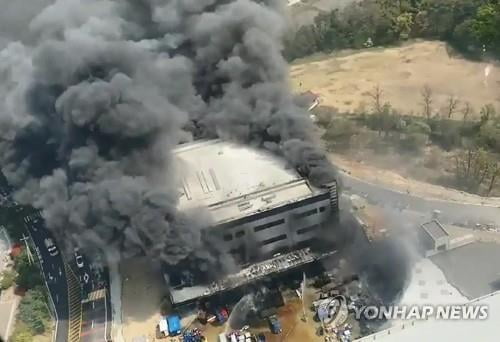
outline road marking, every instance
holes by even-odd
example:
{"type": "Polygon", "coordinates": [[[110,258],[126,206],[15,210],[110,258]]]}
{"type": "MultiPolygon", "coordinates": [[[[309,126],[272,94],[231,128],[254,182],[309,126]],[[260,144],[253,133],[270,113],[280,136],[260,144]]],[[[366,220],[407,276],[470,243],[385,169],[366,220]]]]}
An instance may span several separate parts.
{"type": "Polygon", "coordinates": [[[78,280],[70,266],[66,263],[63,264],[66,272],[68,291],[69,317],[68,342],[75,342],[80,341],[80,337],[82,325],[82,316],[83,314],[81,300],[81,289],[78,280]]]}

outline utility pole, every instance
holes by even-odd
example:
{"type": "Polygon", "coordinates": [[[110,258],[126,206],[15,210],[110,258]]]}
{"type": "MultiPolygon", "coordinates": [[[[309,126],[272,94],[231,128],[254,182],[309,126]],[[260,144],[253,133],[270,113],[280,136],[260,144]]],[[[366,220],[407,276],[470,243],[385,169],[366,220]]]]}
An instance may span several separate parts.
{"type": "Polygon", "coordinates": [[[28,258],[30,264],[34,263],[34,259],[30,248],[29,245],[28,241],[29,237],[25,236],[23,232],[23,238],[21,239],[20,240],[24,242],[26,247],[28,258]]]}
{"type": "Polygon", "coordinates": [[[302,302],[303,316],[302,320],[307,323],[307,319],[305,307],[305,298],[306,280],[306,275],[304,271],[303,274],[303,280],[301,284],[301,296],[302,302]]]}

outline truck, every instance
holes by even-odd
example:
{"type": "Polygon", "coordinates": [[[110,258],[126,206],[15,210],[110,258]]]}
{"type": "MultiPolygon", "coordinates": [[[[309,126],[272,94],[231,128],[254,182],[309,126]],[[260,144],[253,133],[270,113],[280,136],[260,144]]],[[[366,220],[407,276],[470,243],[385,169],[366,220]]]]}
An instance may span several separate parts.
{"type": "Polygon", "coordinates": [[[176,336],[180,335],[182,330],[181,327],[181,321],[180,316],[176,315],[169,315],[171,316],[167,316],[166,321],[167,321],[168,335],[171,336],[176,336]]]}
{"type": "Polygon", "coordinates": [[[275,315],[273,315],[268,318],[268,320],[269,326],[272,333],[275,334],[280,334],[282,333],[282,329],[281,324],[277,316],[275,315]]]}

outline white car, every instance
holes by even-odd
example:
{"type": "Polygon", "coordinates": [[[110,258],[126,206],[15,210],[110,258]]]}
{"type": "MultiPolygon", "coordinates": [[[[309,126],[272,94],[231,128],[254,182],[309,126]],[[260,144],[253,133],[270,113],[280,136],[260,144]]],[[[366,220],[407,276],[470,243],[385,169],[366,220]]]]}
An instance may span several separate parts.
{"type": "Polygon", "coordinates": [[[84,264],[83,257],[79,252],[78,250],[74,250],[76,251],[74,252],[76,264],[78,268],[83,268],[84,264]]]}
{"type": "Polygon", "coordinates": [[[46,247],[48,251],[51,256],[55,256],[59,253],[56,246],[51,238],[46,238],[44,241],[46,247]]]}

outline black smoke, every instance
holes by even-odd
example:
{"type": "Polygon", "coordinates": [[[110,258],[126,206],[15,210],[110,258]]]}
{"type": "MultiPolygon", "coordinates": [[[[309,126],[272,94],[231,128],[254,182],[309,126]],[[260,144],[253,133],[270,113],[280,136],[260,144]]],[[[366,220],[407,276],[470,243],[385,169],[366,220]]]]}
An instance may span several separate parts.
{"type": "Polygon", "coordinates": [[[5,43],[0,55],[0,159],[2,171],[16,190],[16,200],[42,209],[47,225],[69,248],[78,245],[90,248],[117,249],[125,256],[147,254],[173,265],[188,259],[194,265],[198,259],[212,264],[221,262],[213,248],[208,248],[199,228],[210,224],[210,218],[203,213],[189,214],[177,212],[178,182],[170,151],[180,143],[202,137],[218,137],[270,150],[286,159],[316,185],[333,180],[335,173],[311,135],[312,124],[306,112],[295,104],[287,83],[288,68],[281,54],[281,42],[285,29],[280,1],[222,0],[57,0],[35,11],[36,6],[27,6],[22,18],[29,18],[26,30],[15,35],[1,31],[0,36],[5,43]]]}

